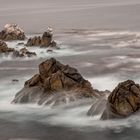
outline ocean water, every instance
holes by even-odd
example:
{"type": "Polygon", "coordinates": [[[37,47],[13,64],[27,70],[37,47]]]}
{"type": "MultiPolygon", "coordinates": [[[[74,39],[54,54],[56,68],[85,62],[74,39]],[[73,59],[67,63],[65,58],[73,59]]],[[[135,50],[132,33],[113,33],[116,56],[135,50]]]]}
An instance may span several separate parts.
{"type": "MultiPolygon", "coordinates": [[[[53,50],[53,53],[46,52],[46,49],[42,49],[38,47],[28,48],[30,51],[34,51],[37,53],[37,57],[29,58],[12,58],[12,56],[0,55],[0,127],[0,140],[67,140],[95,140],[140,140],[140,123],[139,114],[130,117],[124,120],[117,120],[101,121],[100,118],[101,114],[99,114],[94,117],[88,117],[87,112],[91,106],[96,100],[81,100],[74,103],[60,106],[55,108],[51,106],[39,106],[36,104],[16,105],[11,103],[15,95],[23,86],[25,81],[38,72],[38,65],[43,61],[49,58],[54,57],[63,63],[75,67],[84,77],[90,81],[94,88],[101,90],[113,90],[119,82],[129,79],[135,80],[136,83],[140,83],[140,33],[140,15],[140,0],[70,0],[23,0],[0,0],[0,31],[6,23],[17,23],[24,29],[28,37],[43,33],[46,30],[47,26],[51,26],[54,30],[54,37],[61,49],[59,50],[53,50]],[[12,79],[18,79],[20,82],[13,82],[12,79]]],[[[18,50],[23,47],[22,45],[16,46],[20,41],[15,41],[13,42],[7,42],[8,46],[15,48],[18,50]]]]}
{"type": "MultiPolygon", "coordinates": [[[[96,100],[82,100],[69,104],[56,107],[48,106],[39,106],[36,104],[16,105],[11,103],[15,95],[23,86],[25,81],[38,72],[38,67],[39,63],[51,57],[54,57],[63,63],[68,64],[78,69],[78,70],[84,77],[90,81],[94,88],[101,90],[108,90],[112,91],[117,85],[120,82],[129,79],[135,80],[135,82],[140,83],[140,79],[139,77],[140,73],[139,69],[140,65],[139,51],[140,47],[139,45],[140,41],[140,32],[121,30],[71,30],[64,30],[54,35],[55,39],[59,44],[61,48],[60,50],[54,50],[55,53],[50,54],[46,52],[46,49],[41,49],[37,47],[28,49],[37,53],[37,57],[21,59],[13,58],[10,56],[1,56],[0,71],[0,80],[1,84],[0,89],[0,138],[2,140],[57,140],[59,139],[64,140],[66,139],[71,140],[77,139],[86,140],[96,139],[101,140],[138,140],[140,137],[139,133],[140,127],[140,122],[139,115],[129,117],[128,119],[122,120],[117,120],[101,121],[100,119],[101,113],[93,117],[88,117],[87,112],[91,106],[96,100]],[[13,82],[12,79],[18,79],[20,82],[13,82]]],[[[24,46],[16,46],[17,42],[7,42],[9,47],[14,47],[18,50],[24,46]]]]}

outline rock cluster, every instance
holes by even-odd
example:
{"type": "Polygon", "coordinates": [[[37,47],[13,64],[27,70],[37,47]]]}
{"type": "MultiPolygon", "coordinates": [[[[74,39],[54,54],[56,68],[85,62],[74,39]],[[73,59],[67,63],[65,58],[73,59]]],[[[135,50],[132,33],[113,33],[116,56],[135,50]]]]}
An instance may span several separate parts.
{"type": "Polygon", "coordinates": [[[106,103],[106,108],[103,113],[101,119],[109,119],[124,118],[130,116],[132,114],[133,114],[139,110],[140,106],[140,86],[134,82],[130,80],[127,80],[127,81],[120,83],[112,92],[108,98],[107,105],[106,103]]]}
{"type": "Polygon", "coordinates": [[[90,83],[81,76],[75,68],[69,67],[71,66],[61,64],[60,62],[53,58],[47,60],[39,65],[39,74],[34,75],[31,79],[25,82],[25,85],[23,89],[17,93],[14,100],[12,101],[15,103],[24,103],[37,102],[40,104],[53,104],[51,103],[57,104],[61,102],[73,101],[78,98],[89,97],[93,97],[97,96],[92,87],[90,83]]]}
{"type": "Polygon", "coordinates": [[[27,48],[23,48],[19,50],[20,51],[13,49],[15,48],[9,48],[5,42],[1,40],[0,41],[0,53],[8,54],[9,56],[9,53],[12,53],[12,56],[15,57],[31,57],[36,56],[36,53],[34,52],[30,52],[27,48]]]}
{"type": "Polygon", "coordinates": [[[23,30],[16,24],[6,24],[4,28],[0,33],[0,39],[3,40],[7,41],[12,40],[24,40],[26,38],[23,30]]]}
{"type": "Polygon", "coordinates": [[[20,51],[15,50],[13,53],[13,56],[16,57],[31,57],[36,56],[36,53],[34,52],[27,51],[29,50],[27,48],[23,48],[21,49],[20,50],[20,51]]]}
{"type": "Polygon", "coordinates": [[[52,32],[47,31],[45,32],[44,32],[42,36],[36,36],[32,38],[29,38],[27,42],[26,46],[35,46],[46,47],[50,47],[57,48],[57,44],[53,39],[52,40],[53,36],[52,32]]]}
{"type": "MultiPolygon", "coordinates": [[[[0,33],[0,52],[2,53],[13,52],[13,57],[29,57],[36,56],[36,54],[35,52],[31,52],[26,49],[28,48],[23,48],[19,51],[15,49],[9,48],[8,47],[6,43],[4,42],[2,42],[5,41],[20,40],[24,40],[26,38],[23,30],[16,24],[6,24],[4,27],[4,28],[0,33]],[[1,40],[4,40],[2,41],[1,40]]],[[[47,31],[42,34],[44,35],[40,36],[36,36],[32,38],[29,38],[26,44],[23,43],[25,42],[21,42],[17,44],[17,46],[21,46],[21,45],[25,47],[25,46],[27,47],[32,46],[49,47],[50,47],[48,51],[47,49],[47,52],[53,52],[52,48],[59,49],[59,47],[58,47],[56,42],[53,39],[53,34],[52,29],[48,27],[47,31]]]]}
{"type": "Polygon", "coordinates": [[[14,51],[14,49],[12,48],[8,48],[7,44],[3,41],[1,40],[0,40],[0,53],[6,53],[14,51]]]}

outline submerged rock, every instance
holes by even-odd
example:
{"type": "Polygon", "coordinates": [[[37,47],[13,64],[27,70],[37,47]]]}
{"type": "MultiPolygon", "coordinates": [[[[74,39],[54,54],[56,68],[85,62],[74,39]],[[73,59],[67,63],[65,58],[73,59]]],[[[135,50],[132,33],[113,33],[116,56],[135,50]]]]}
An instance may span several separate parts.
{"type": "Polygon", "coordinates": [[[19,82],[19,80],[17,79],[12,79],[12,82],[19,82]]]}
{"type": "Polygon", "coordinates": [[[25,45],[24,42],[21,42],[16,45],[17,46],[22,46],[20,45],[24,46],[25,45]]]}
{"type": "Polygon", "coordinates": [[[62,102],[65,103],[68,101],[73,101],[77,99],[93,97],[97,97],[98,96],[94,91],[90,83],[81,76],[76,69],[71,67],[68,65],[64,65],[60,63],[60,62],[53,58],[47,60],[39,65],[39,74],[34,75],[32,78],[25,82],[25,85],[23,89],[17,93],[14,100],[12,101],[15,103],[27,103],[36,102],[39,104],[52,104],[56,105],[62,102]]]}
{"type": "Polygon", "coordinates": [[[140,86],[133,81],[129,80],[126,81],[121,83],[112,91],[112,92],[109,96],[107,101],[106,108],[103,113],[101,117],[101,119],[105,120],[106,119],[111,119],[124,118],[129,116],[133,114],[139,110],[140,106],[140,86]]]}
{"type": "Polygon", "coordinates": [[[3,41],[1,39],[0,41],[0,53],[8,53],[14,51],[14,49],[12,48],[8,48],[7,44],[3,41]]]}
{"type": "Polygon", "coordinates": [[[26,38],[23,30],[16,24],[6,24],[4,28],[0,33],[0,39],[8,41],[11,40],[24,40],[26,38]]]}
{"type": "Polygon", "coordinates": [[[53,40],[53,36],[52,31],[48,30],[45,32],[44,32],[42,36],[36,36],[32,38],[29,38],[27,42],[26,46],[34,46],[47,47],[58,48],[57,45],[57,43],[53,40]]]}
{"type": "Polygon", "coordinates": [[[56,45],[58,44],[54,41],[52,41],[49,47],[54,48],[61,49],[56,45]]]}
{"type": "Polygon", "coordinates": [[[24,47],[25,48],[20,49],[20,51],[15,50],[13,53],[13,57],[32,57],[37,55],[35,54],[37,53],[28,51],[28,49],[24,47]]]}
{"type": "Polygon", "coordinates": [[[49,53],[53,53],[53,50],[52,49],[48,49],[47,52],[49,53]]]}

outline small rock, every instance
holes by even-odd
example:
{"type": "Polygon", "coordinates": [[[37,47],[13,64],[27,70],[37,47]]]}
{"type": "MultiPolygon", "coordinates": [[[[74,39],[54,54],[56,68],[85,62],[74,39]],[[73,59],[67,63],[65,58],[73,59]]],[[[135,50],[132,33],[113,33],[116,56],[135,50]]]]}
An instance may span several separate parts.
{"type": "Polygon", "coordinates": [[[24,57],[24,55],[18,51],[16,49],[13,53],[13,57],[24,57]]]}
{"type": "Polygon", "coordinates": [[[0,53],[6,53],[13,52],[15,50],[12,48],[8,48],[7,44],[3,41],[1,39],[0,41],[0,53]]]}
{"type": "Polygon", "coordinates": [[[28,49],[24,47],[25,48],[20,49],[20,51],[17,51],[17,50],[13,52],[13,56],[16,57],[32,57],[37,55],[35,54],[37,53],[28,51],[28,49]]]}
{"type": "Polygon", "coordinates": [[[19,80],[17,79],[13,79],[12,82],[19,82],[19,80]]]}
{"type": "Polygon", "coordinates": [[[25,45],[23,42],[21,42],[16,45],[18,46],[20,46],[23,45],[21,46],[25,45]]]}
{"type": "Polygon", "coordinates": [[[48,53],[52,53],[54,51],[52,49],[48,49],[47,51],[48,53]]]}

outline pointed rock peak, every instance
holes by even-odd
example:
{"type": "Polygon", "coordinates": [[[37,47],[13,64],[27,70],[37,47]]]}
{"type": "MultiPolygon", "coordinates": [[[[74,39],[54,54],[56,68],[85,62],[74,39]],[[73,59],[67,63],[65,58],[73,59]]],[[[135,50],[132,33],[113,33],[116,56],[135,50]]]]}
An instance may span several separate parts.
{"type": "Polygon", "coordinates": [[[81,75],[76,69],[71,67],[68,65],[64,65],[62,64],[54,58],[51,58],[43,62],[39,65],[39,74],[34,75],[32,78],[25,82],[25,85],[23,89],[18,93],[17,94],[14,100],[15,103],[20,102],[20,104],[23,98],[24,100],[24,97],[28,97],[29,100],[26,102],[32,102],[39,101],[41,104],[48,101],[48,99],[51,95],[52,99],[55,95],[58,95],[54,102],[58,101],[58,100],[63,102],[62,100],[67,98],[67,94],[71,96],[72,96],[76,99],[83,98],[91,98],[96,96],[96,94],[89,81],[85,80],[81,75]],[[36,88],[41,89],[41,92],[36,93],[36,88]],[[65,92],[66,94],[61,94],[65,92]],[[59,97],[64,97],[60,99],[59,97]],[[61,95],[63,96],[58,96],[61,95]]]}

